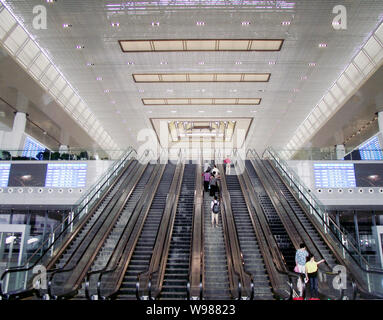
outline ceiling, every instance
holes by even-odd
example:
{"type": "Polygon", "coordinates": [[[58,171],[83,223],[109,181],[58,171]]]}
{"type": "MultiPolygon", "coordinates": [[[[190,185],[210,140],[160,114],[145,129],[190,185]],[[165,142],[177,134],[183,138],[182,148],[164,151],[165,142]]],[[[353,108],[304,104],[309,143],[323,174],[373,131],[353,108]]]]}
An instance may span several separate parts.
{"type": "Polygon", "coordinates": [[[5,50],[0,46],[0,130],[11,131],[16,111],[28,114],[25,132],[30,135],[52,150],[58,150],[61,145],[67,145],[74,149],[79,148],[89,150],[100,150],[100,146],[88,135],[86,131],[69,116],[42,87],[41,87],[14,61],[10,55],[5,54],[5,50]]]}
{"type": "Polygon", "coordinates": [[[370,0],[328,1],[196,1],[150,1],[60,0],[50,3],[40,0],[1,0],[13,11],[78,93],[116,144],[122,149],[130,145],[138,147],[137,137],[140,130],[152,127],[150,119],[175,117],[186,118],[196,117],[206,119],[220,117],[253,118],[246,143],[261,153],[266,146],[284,147],[298,127],[349,63],[382,19],[383,2],[370,0]],[[282,39],[283,43],[279,51],[223,51],[123,52],[119,40],[154,40],[158,39],[282,39]],[[155,82],[139,83],[134,81],[133,74],[164,74],[169,73],[271,73],[268,82],[155,82]],[[186,105],[143,105],[143,99],[186,99],[260,99],[260,104],[238,105],[207,104],[186,105]],[[335,30],[331,24],[336,15],[332,11],[335,5],[344,5],[347,9],[347,30],[335,30]],[[33,28],[33,7],[42,4],[47,8],[47,29],[37,30],[33,28]],[[324,42],[327,47],[319,47],[324,42]]]}
{"type": "Polygon", "coordinates": [[[376,114],[383,110],[383,92],[382,88],[383,78],[383,67],[382,65],[369,79],[342,107],[315,135],[305,147],[318,148],[332,146],[339,144],[345,144],[347,149],[352,149],[360,144],[379,131],[378,123],[376,114]]]}

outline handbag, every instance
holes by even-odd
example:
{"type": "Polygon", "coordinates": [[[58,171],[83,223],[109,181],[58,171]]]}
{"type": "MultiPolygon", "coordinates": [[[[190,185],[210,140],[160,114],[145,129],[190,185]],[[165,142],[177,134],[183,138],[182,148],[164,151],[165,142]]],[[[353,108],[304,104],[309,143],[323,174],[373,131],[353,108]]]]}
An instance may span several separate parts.
{"type": "Polygon", "coordinates": [[[300,271],[298,266],[297,264],[294,268],[294,272],[299,273],[300,273],[300,271]]]}

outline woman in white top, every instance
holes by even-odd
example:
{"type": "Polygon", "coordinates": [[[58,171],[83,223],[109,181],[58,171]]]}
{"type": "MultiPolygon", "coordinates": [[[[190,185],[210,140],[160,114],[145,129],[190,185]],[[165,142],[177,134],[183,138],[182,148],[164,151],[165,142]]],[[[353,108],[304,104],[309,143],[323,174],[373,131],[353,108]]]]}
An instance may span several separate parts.
{"type": "Polygon", "coordinates": [[[212,171],[216,177],[218,177],[220,172],[219,171],[217,167],[216,166],[215,164],[214,167],[212,171]]]}

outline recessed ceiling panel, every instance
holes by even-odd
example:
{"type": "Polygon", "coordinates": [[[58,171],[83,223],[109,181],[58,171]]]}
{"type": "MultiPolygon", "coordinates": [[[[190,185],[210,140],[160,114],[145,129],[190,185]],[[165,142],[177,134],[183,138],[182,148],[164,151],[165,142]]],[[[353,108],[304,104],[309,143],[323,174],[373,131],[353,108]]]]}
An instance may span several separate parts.
{"type": "Polygon", "coordinates": [[[269,81],[270,73],[160,73],[158,74],[133,74],[133,78],[135,82],[149,83],[152,82],[265,82],[269,81]]]}
{"type": "Polygon", "coordinates": [[[259,98],[239,98],[241,99],[235,98],[166,98],[143,98],[142,101],[144,105],[259,105],[262,100],[259,98]]]}
{"type": "Polygon", "coordinates": [[[197,39],[193,40],[187,39],[176,39],[172,40],[119,40],[123,52],[158,52],[181,51],[280,51],[284,40],[262,39],[197,39]]]}

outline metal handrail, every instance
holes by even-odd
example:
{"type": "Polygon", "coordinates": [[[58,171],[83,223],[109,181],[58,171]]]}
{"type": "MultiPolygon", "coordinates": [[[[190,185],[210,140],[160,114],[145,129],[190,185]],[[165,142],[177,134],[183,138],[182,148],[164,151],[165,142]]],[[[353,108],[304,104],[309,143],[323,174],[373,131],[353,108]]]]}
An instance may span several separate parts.
{"type": "MultiPolygon", "coordinates": [[[[50,278],[50,284],[52,281],[53,277],[57,274],[67,273],[72,271],[75,269],[76,265],[72,267],[68,268],[65,267],[69,264],[69,262],[76,253],[76,249],[68,259],[64,267],[52,270],[53,269],[47,270],[48,275],[49,274],[53,273],[52,274],[50,278]]],[[[114,199],[114,197],[109,201],[108,205],[111,204],[112,206],[109,211],[110,214],[115,208],[118,203],[119,198],[114,199]]],[[[115,219],[111,221],[113,221],[118,218],[118,217],[121,213],[122,209],[122,207],[121,207],[116,209],[118,213],[115,214],[115,219]]],[[[93,223],[97,224],[103,217],[106,219],[109,217],[109,213],[105,218],[105,215],[100,215],[96,221],[93,223]]],[[[78,260],[79,262],[83,256],[88,248],[91,244],[92,243],[88,243],[88,244],[78,260]]],[[[126,182],[123,186],[123,187],[127,186],[130,182],[126,182]]],[[[87,239],[86,235],[80,245],[87,239]]],[[[130,174],[134,175],[136,173],[134,172],[130,172],[130,174]]],[[[105,220],[103,221],[100,227],[105,223],[105,220]]],[[[67,294],[61,294],[61,296],[65,296],[67,294]]],[[[91,232],[91,228],[88,232],[89,233],[91,232]]],[[[73,292],[71,290],[69,293],[73,292]]],[[[132,186],[133,190],[134,186],[132,186]]]]}
{"type": "MultiPolygon", "coordinates": [[[[383,274],[383,271],[374,270],[370,270],[364,269],[345,246],[339,240],[335,234],[335,240],[336,238],[346,252],[350,255],[355,262],[357,262],[358,267],[364,272],[371,274],[383,274]]],[[[302,196],[304,196],[312,208],[312,209],[316,211],[318,215],[327,226],[329,230],[333,233],[335,233],[327,223],[320,215],[317,211],[317,210],[300,190],[299,187],[298,189],[302,196]]],[[[382,299],[383,297],[381,294],[366,292],[363,290],[358,286],[357,290],[365,294],[367,293],[367,294],[375,297],[376,298],[382,299]]],[[[280,189],[280,193],[290,207],[292,209],[291,205],[281,190],[280,189]]],[[[295,183],[290,177],[286,171],[282,168],[282,169],[289,178],[294,185],[296,185],[295,183]]],[[[298,217],[297,219],[299,223],[300,223],[304,230],[305,230],[304,225],[303,227],[302,223],[298,217]]],[[[254,150],[250,150],[253,154],[257,155],[255,151],[254,150]]],[[[351,279],[351,282],[354,283],[356,279],[351,279]]],[[[313,244],[316,246],[315,242],[313,240],[313,244]]],[[[294,210],[291,211],[295,214],[294,210]]],[[[276,159],[274,160],[278,162],[276,159]]]]}
{"type": "MultiPolygon", "coordinates": [[[[191,255],[189,263],[189,270],[187,286],[187,300],[190,300],[191,296],[191,288],[190,280],[192,272],[192,266],[193,258],[192,260],[193,250],[194,228],[196,212],[196,206],[198,201],[202,202],[201,203],[201,210],[200,214],[201,224],[201,235],[200,239],[201,246],[200,259],[199,290],[200,288],[199,297],[201,301],[203,297],[203,286],[202,281],[203,277],[202,273],[203,267],[203,250],[204,246],[203,225],[203,221],[204,209],[202,204],[203,200],[203,188],[201,183],[203,179],[200,179],[201,175],[201,165],[197,165],[196,170],[196,184],[194,202],[193,208],[192,229],[190,249],[191,255]]],[[[203,164],[202,154],[200,154],[200,163],[203,164]]]]}
{"type": "MultiPolygon", "coordinates": [[[[271,151],[271,147],[264,152],[268,151],[274,160],[289,179],[298,189],[302,197],[309,203],[311,208],[316,212],[318,216],[322,221],[324,223],[330,228],[330,227],[315,207],[302,191],[301,192],[299,187],[295,181],[299,181],[300,185],[308,192],[306,187],[305,186],[296,175],[292,172],[290,173],[285,170],[273,153],[276,151],[271,151]],[[290,175],[294,175],[294,179],[291,179],[290,175]]],[[[331,221],[333,225],[341,235],[348,239],[350,238],[333,220],[331,217],[328,217],[330,221],[331,221]]],[[[365,263],[365,264],[369,266],[369,264],[367,260],[363,257],[358,248],[355,247],[352,241],[347,240],[353,248],[358,254],[365,263]]],[[[318,201],[314,195],[310,196],[315,203],[316,203],[319,208],[323,207],[323,205],[318,203],[318,201]]],[[[373,270],[375,268],[369,267],[373,270]]]]}
{"type": "MultiPolygon", "coordinates": [[[[2,274],[0,278],[0,296],[6,298],[10,295],[3,292],[3,282],[6,275],[12,273],[29,271],[35,267],[38,263],[46,254],[48,252],[56,245],[56,243],[68,228],[71,227],[73,222],[82,212],[97,193],[96,191],[90,200],[87,202],[77,214],[78,215],[74,216],[71,222],[66,225],[55,239],[41,255],[32,265],[29,265],[35,255],[44,248],[44,245],[49,241],[51,236],[48,236],[47,238],[33,254],[23,266],[9,268],[5,270],[2,274]]],[[[114,172],[120,169],[120,165],[125,162],[132,152],[135,152],[135,150],[131,149],[124,159],[115,162],[121,161],[119,165],[113,172],[110,176],[113,176],[114,172]]],[[[67,216],[65,220],[50,233],[53,234],[61,228],[64,224],[71,217],[67,216]]],[[[100,187],[100,189],[110,180],[106,180],[100,187]]],[[[101,179],[105,178],[103,176],[101,179]]]]}
{"type": "MultiPolygon", "coordinates": [[[[242,297],[242,276],[240,272],[234,268],[234,263],[232,267],[232,272],[235,274],[238,279],[238,299],[239,301],[242,297]]],[[[241,271],[249,277],[251,285],[250,286],[250,298],[254,298],[254,291],[253,278],[252,274],[251,274],[244,269],[243,264],[242,265],[242,270],[239,271],[241,271]]],[[[225,237],[226,246],[226,250],[227,250],[229,254],[228,255],[234,258],[233,254],[231,247],[228,243],[229,240],[225,237]]],[[[223,233],[228,235],[231,233],[229,229],[229,227],[227,221],[223,224],[226,231],[227,232],[223,233]]],[[[243,259],[243,255],[239,245],[239,243],[238,242],[237,249],[237,250],[241,258],[243,259]]],[[[226,199],[224,198],[222,193],[223,191],[221,187],[219,185],[220,199],[226,199]]],[[[226,200],[224,200],[223,203],[223,209],[226,213],[226,200]]],[[[222,218],[223,223],[227,218],[226,214],[224,215],[225,219],[222,218]]],[[[228,192],[227,197],[230,201],[230,196],[228,192]]],[[[240,262],[243,263],[243,261],[240,262]]],[[[235,225],[235,220],[234,223],[235,225]]]]}
{"type": "MultiPolygon", "coordinates": [[[[259,230],[261,233],[261,235],[266,242],[266,246],[262,246],[264,249],[269,251],[270,257],[272,257],[273,264],[272,264],[274,272],[276,272],[280,275],[287,277],[289,279],[287,283],[291,289],[289,297],[286,299],[290,300],[292,299],[293,291],[293,286],[291,278],[294,277],[299,277],[298,274],[288,271],[287,268],[284,270],[280,270],[278,266],[276,266],[274,259],[280,260],[280,265],[285,266],[285,263],[281,254],[279,250],[280,250],[273,235],[271,233],[267,233],[265,229],[266,228],[260,220],[259,216],[255,213],[254,217],[257,221],[256,225],[260,226],[259,230]],[[272,247],[277,248],[278,255],[276,257],[271,249],[272,247]],[[274,245],[271,244],[272,241],[274,245]]],[[[259,208],[262,212],[262,213],[266,218],[266,215],[262,206],[259,206],[259,208]]],[[[249,179],[246,167],[245,166],[244,172],[247,176],[248,180],[249,179]]],[[[253,190],[256,196],[259,195],[253,190]]],[[[273,287],[274,295],[276,295],[274,288],[273,287]]],[[[247,188],[246,180],[244,182],[247,188]]],[[[238,160],[237,163],[241,163],[238,160]]],[[[252,203],[250,204],[254,207],[252,203]]],[[[256,208],[253,209],[257,211],[256,208]]]]}
{"type": "MultiPolygon", "coordinates": [[[[359,266],[363,271],[368,272],[379,274],[383,274],[383,270],[370,267],[369,266],[369,270],[366,269],[362,266],[360,264],[353,256],[349,250],[342,243],[342,247],[346,250],[353,259],[357,262],[359,266]]],[[[308,203],[310,203],[310,207],[316,212],[318,217],[322,220],[322,223],[326,225],[331,232],[335,234],[335,238],[338,239],[339,243],[341,243],[335,233],[325,220],[316,209],[302,192],[300,192],[301,196],[305,198],[308,203]]],[[[357,248],[353,245],[351,241],[348,241],[353,248],[361,259],[368,267],[369,265],[368,261],[364,258],[357,248]]],[[[333,223],[334,227],[336,227],[339,233],[340,233],[345,237],[347,237],[339,228],[333,220],[329,217],[329,218],[333,223]]],[[[294,180],[290,179],[289,180],[297,187],[298,187],[294,180]]],[[[288,173],[282,168],[286,175],[288,175],[288,173]]],[[[276,161],[275,157],[273,157],[276,161]]],[[[282,192],[281,194],[284,196],[282,192]]]]}
{"type": "MultiPolygon", "coordinates": [[[[101,295],[101,289],[102,277],[107,274],[109,274],[117,270],[120,265],[122,258],[122,253],[119,257],[118,260],[115,264],[110,270],[109,268],[109,264],[112,259],[113,255],[114,254],[112,254],[107,263],[105,267],[101,269],[92,271],[88,273],[87,281],[86,286],[86,290],[88,290],[88,293],[86,293],[87,297],[89,297],[90,299],[89,292],[89,280],[91,275],[95,274],[99,274],[97,285],[97,289],[98,299],[102,299],[104,300],[107,298],[101,295]]],[[[137,202],[136,207],[139,206],[139,202],[138,204],[137,202]]],[[[121,241],[121,237],[120,236],[119,242],[121,241]]],[[[157,185],[158,187],[158,185],[160,181],[158,181],[157,185]]],[[[162,150],[161,155],[163,151],[164,153],[164,150],[162,150]]],[[[128,226],[128,224],[125,225],[128,226]]],[[[133,212],[135,211],[134,209],[133,212]]]]}
{"type": "MultiPolygon", "coordinates": [[[[299,275],[298,273],[293,273],[289,271],[281,271],[276,265],[275,267],[276,271],[281,274],[285,274],[289,276],[299,275]]],[[[331,276],[336,276],[341,272],[335,273],[327,271],[325,272],[319,269],[319,271],[331,276]]],[[[340,300],[343,299],[344,295],[344,291],[342,288],[340,291],[340,300]]],[[[271,239],[275,244],[275,240],[273,236],[270,236],[266,239],[268,243],[270,240],[271,239]]],[[[265,238],[266,233],[263,227],[262,226],[261,230],[265,238]]],[[[264,210],[262,206],[260,206],[260,208],[264,215],[265,215],[264,210]]],[[[259,226],[263,224],[259,222],[259,226]]],[[[308,235],[311,240],[311,237],[308,233],[308,235]]],[[[313,242],[314,246],[316,246],[315,242],[314,244],[313,242]]],[[[301,283],[304,284],[304,281],[301,283]]],[[[258,216],[257,219],[259,219],[258,216]]],[[[267,246],[270,247],[270,246],[271,245],[267,246]]]]}
{"type": "MultiPolygon", "coordinates": [[[[174,223],[174,219],[172,222],[170,219],[172,217],[172,213],[174,212],[173,217],[175,217],[175,212],[177,208],[179,195],[181,188],[181,182],[183,178],[184,170],[184,166],[182,162],[182,149],[179,149],[178,156],[178,161],[170,188],[169,192],[167,195],[166,202],[159,229],[158,229],[155,241],[155,247],[158,242],[161,235],[162,228],[165,228],[164,224],[162,222],[164,218],[168,218],[168,224],[165,229],[169,231],[173,229],[170,227],[169,229],[170,223],[174,223]]],[[[141,273],[137,277],[137,281],[139,282],[142,275],[146,273],[149,279],[149,284],[148,288],[149,292],[149,297],[153,296],[151,292],[153,285],[152,287],[151,279],[153,279],[153,275],[158,274],[160,270],[161,265],[167,257],[169,245],[170,247],[171,235],[168,239],[169,234],[164,232],[163,236],[162,241],[160,244],[167,245],[168,247],[165,251],[166,253],[166,258],[164,255],[164,248],[162,247],[160,252],[157,252],[153,263],[153,254],[150,262],[149,269],[141,273]],[[168,243],[164,243],[167,239],[168,243]],[[160,257],[157,261],[156,257],[160,257]],[[151,270],[152,266],[154,269],[151,270]]],[[[156,299],[157,294],[154,298],[152,299],[156,299]]],[[[156,293],[159,294],[160,292],[156,293]]]]}
{"type": "MultiPolygon", "coordinates": [[[[66,273],[73,271],[76,267],[76,265],[67,269],[65,267],[52,270],[47,270],[47,273],[52,273],[50,277],[50,281],[48,283],[48,293],[49,297],[54,297],[52,298],[57,299],[58,296],[52,295],[51,292],[51,285],[53,277],[57,274],[66,273]]],[[[115,215],[115,219],[111,220],[113,221],[117,221],[118,217],[120,216],[124,206],[124,204],[121,204],[123,205],[118,208],[117,207],[117,212],[115,215]]],[[[114,203],[110,209],[109,213],[113,211],[118,203],[119,197],[114,203]]],[[[82,258],[91,243],[89,243],[84,251],[81,255],[78,261],[82,258]]],[[[131,187],[130,191],[131,193],[134,189],[139,180],[139,178],[138,178],[134,185],[131,187]]],[[[65,296],[72,293],[73,292],[77,290],[71,290],[64,294],[59,295],[61,296],[65,296]]],[[[148,154],[147,150],[144,155],[140,160],[139,158],[138,163],[140,163],[145,156],[146,158],[148,154]]],[[[76,251],[74,251],[68,260],[66,264],[67,265],[72,257],[75,255],[76,251]]],[[[123,185],[123,187],[129,185],[130,181],[123,185]]],[[[95,223],[97,223],[101,217],[101,214],[100,216],[96,221],[95,223]]],[[[108,204],[108,205],[112,202],[113,198],[112,198],[108,204]]],[[[133,176],[136,172],[132,172],[133,176]]],[[[103,223],[102,221],[102,226],[105,222],[105,219],[103,223]]],[[[90,229],[88,232],[92,231],[90,229]]],[[[86,237],[84,237],[85,241],[86,237]]]]}

